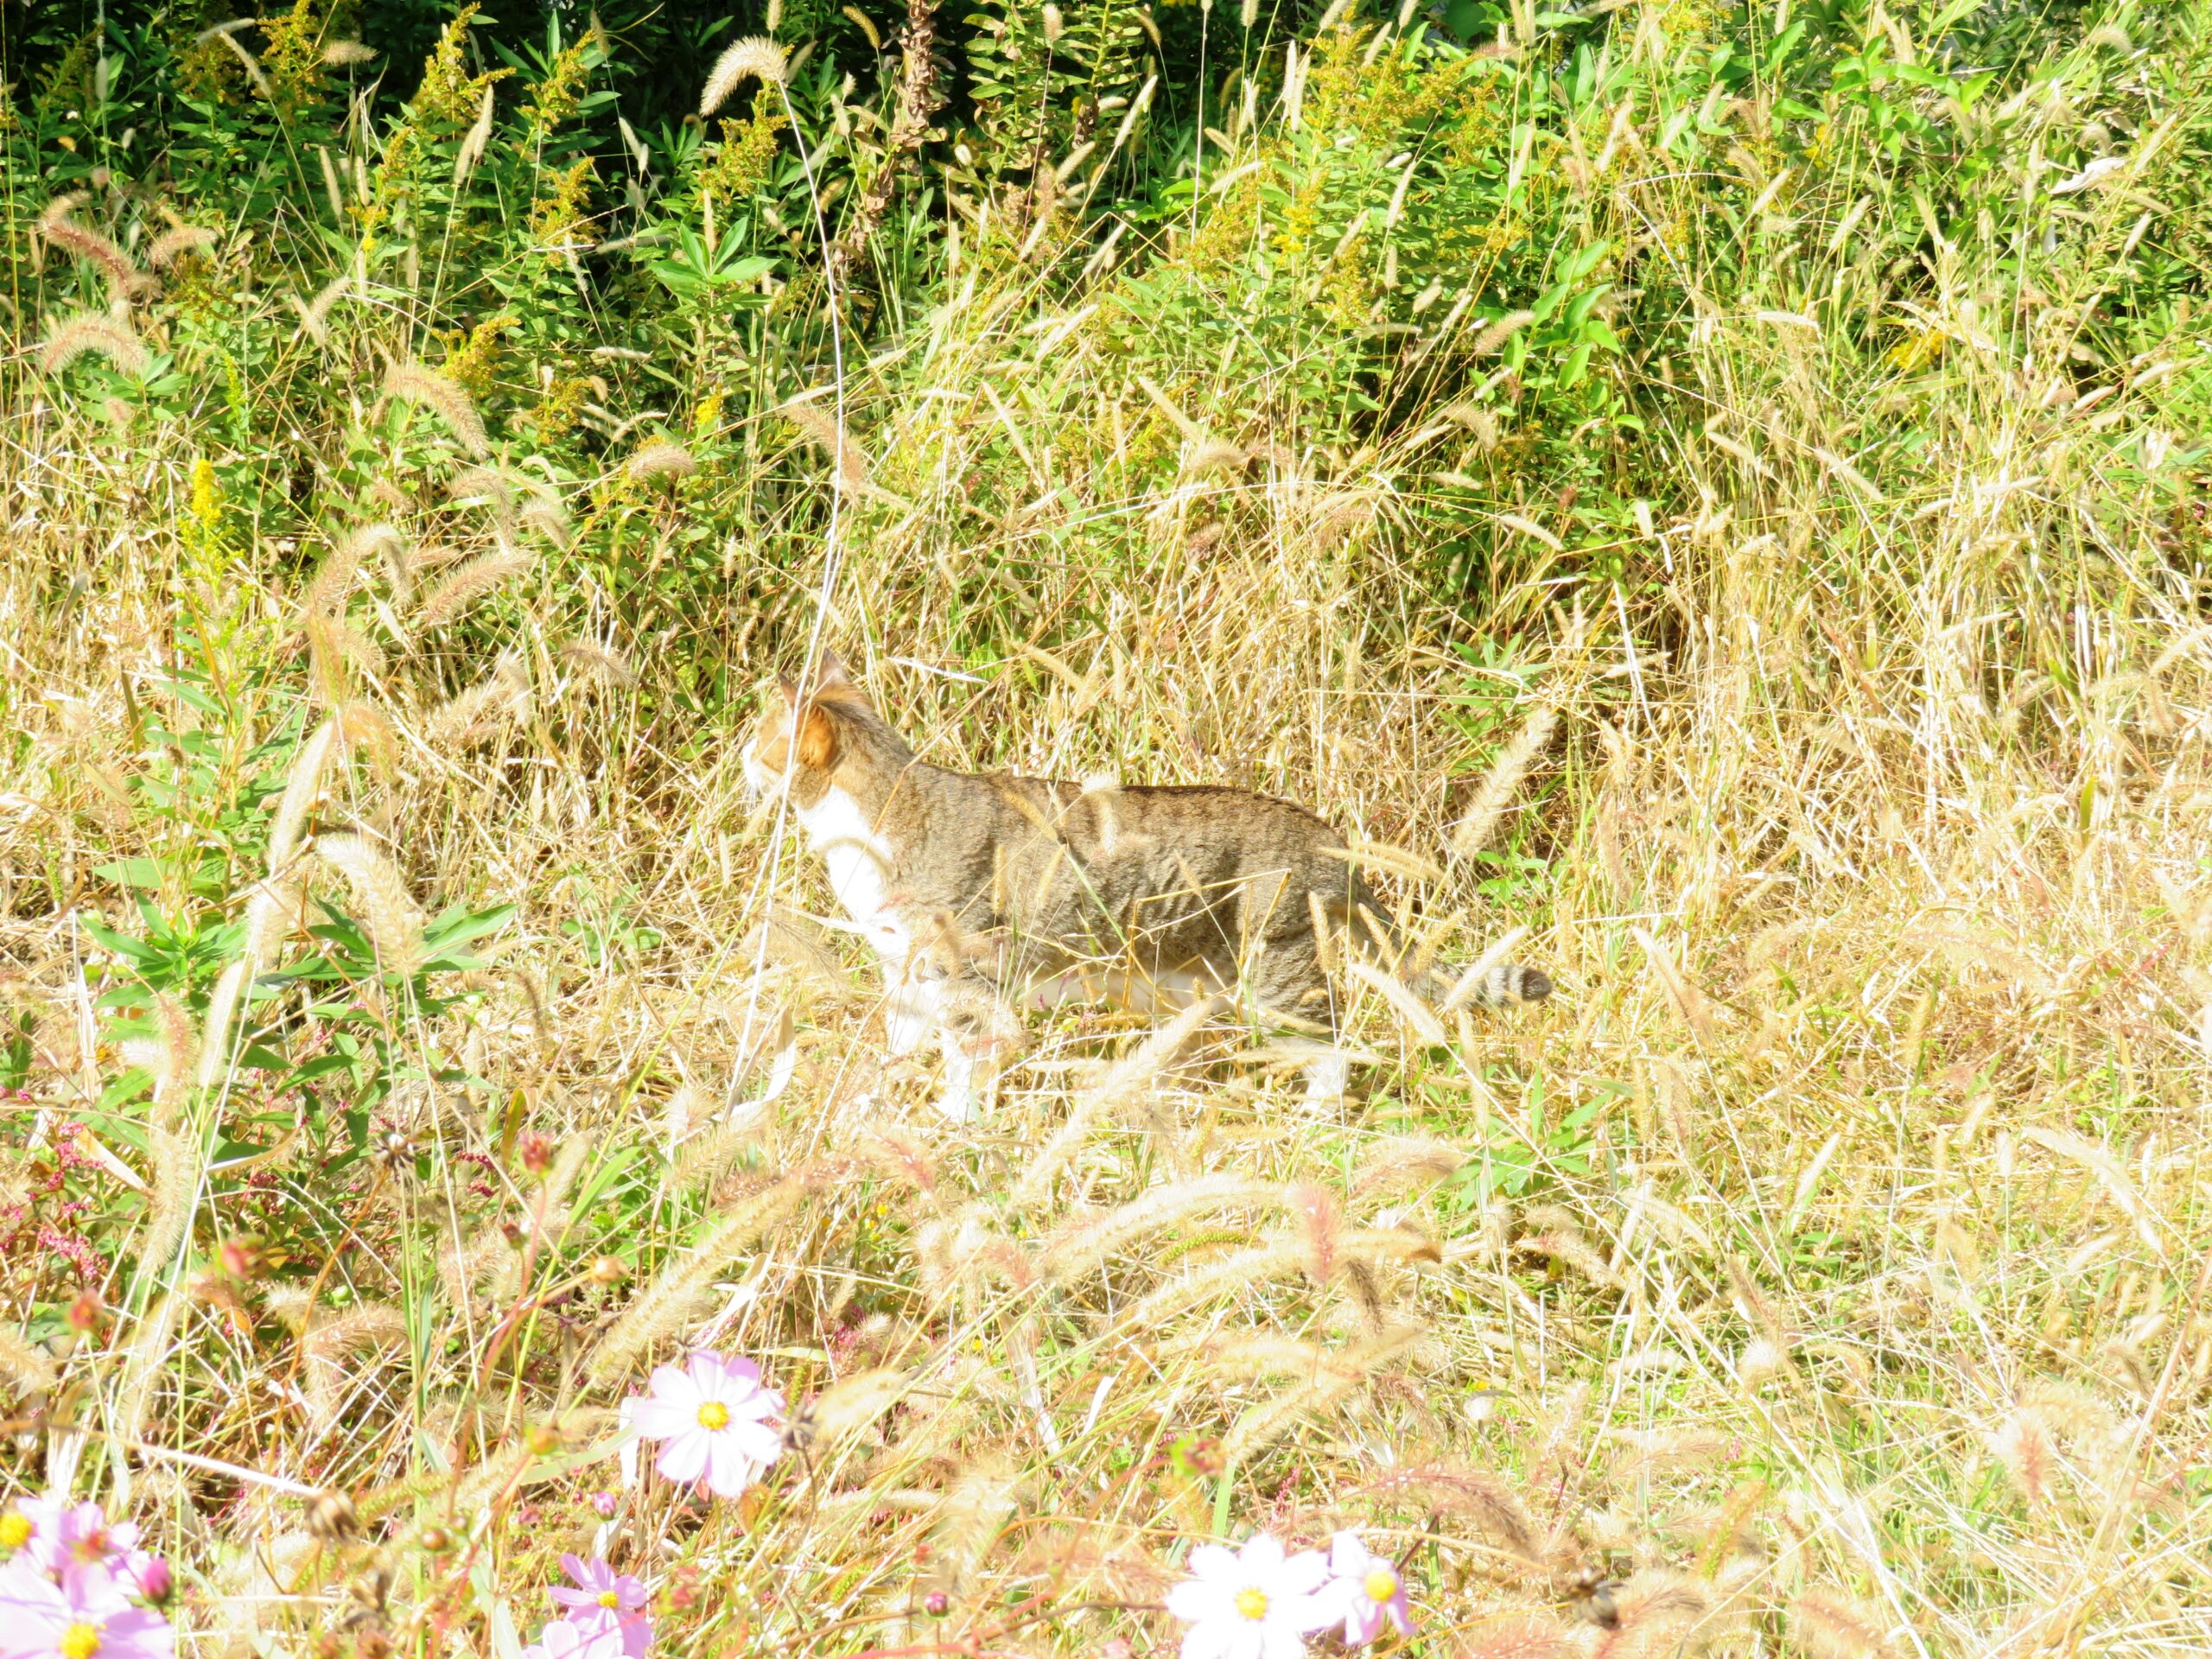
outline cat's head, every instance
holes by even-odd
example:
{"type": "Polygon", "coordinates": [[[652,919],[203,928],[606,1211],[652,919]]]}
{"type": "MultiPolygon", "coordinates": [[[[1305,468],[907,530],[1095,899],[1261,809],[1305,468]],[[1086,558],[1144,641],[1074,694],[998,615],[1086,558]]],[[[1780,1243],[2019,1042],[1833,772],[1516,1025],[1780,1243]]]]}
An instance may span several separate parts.
{"type": "Polygon", "coordinates": [[[831,787],[863,782],[863,775],[896,760],[905,747],[881,720],[835,653],[826,653],[804,683],[785,676],[763,697],[759,721],[741,756],[747,785],[758,793],[774,790],[788,777],[791,801],[802,807],[813,806],[831,787]]]}

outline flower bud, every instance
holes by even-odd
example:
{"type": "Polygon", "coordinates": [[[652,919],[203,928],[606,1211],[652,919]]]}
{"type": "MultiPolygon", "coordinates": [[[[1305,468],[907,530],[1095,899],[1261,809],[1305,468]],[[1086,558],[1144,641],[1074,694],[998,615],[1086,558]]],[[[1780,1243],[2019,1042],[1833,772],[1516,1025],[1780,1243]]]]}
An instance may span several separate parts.
{"type": "Polygon", "coordinates": [[[149,1555],[137,1569],[137,1587],[143,1599],[157,1607],[166,1604],[174,1594],[175,1586],[172,1570],[164,1558],[149,1555]]]}
{"type": "Polygon", "coordinates": [[[930,1617],[939,1618],[946,1616],[950,1605],[950,1599],[948,1593],[942,1590],[933,1590],[925,1593],[922,1599],[923,1609],[930,1617]]]}
{"type": "Polygon", "coordinates": [[[222,1271],[234,1279],[249,1280],[257,1277],[262,1265],[258,1240],[249,1235],[227,1238],[219,1246],[218,1261],[222,1271]]]}
{"type": "Polygon", "coordinates": [[[550,1166],[553,1157],[554,1147],[550,1137],[532,1130],[521,1135],[516,1146],[523,1167],[531,1173],[542,1175],[550,1166]]]}
{"type": "Polygon", "coordinates": [[[105,1323],[106,1316],[105,1306],[97,1290],[87,1288],[80,1293],[72,1303],[64,1318],[70,1329],[81,1334],[94,1334],[105,1323]]]}

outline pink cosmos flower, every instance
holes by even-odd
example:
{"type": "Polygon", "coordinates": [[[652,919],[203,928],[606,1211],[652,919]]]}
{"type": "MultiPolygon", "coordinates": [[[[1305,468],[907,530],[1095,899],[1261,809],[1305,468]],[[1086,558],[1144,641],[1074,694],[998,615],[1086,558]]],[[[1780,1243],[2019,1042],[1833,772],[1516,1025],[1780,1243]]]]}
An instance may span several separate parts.
{"type": "Polygon", "coordinates": [[[625,1659],[641,1659],[652,1643],[652,1624],[642,1611],[648,1599],[645,1586],[636,1576],[616,1573],[601,1556],[587,1562],[571,1553],[563,1556],[563,1567],[578,1587],[554,1586],[550,1592],[554,1599],[572,1610],[567,1618],[588,1635],[611,1625],[619,1631],[625,1659]]]}
{"type": "Polygon", "coordinates": [[[1201,1545],[1190,1554],[1192,1578],[1173,1586],[1166,1599],[1167,1611],[1189,1624],[1181,1646],[1183,1659],[1304,1659],[1306,1637],[1337,1621],[1336,1602],[1321,1592],[1329,1575],[1328,1564],[1318,1552],[1306,1551],[1287,1557],[1280,1541],[1262,1533],[1236,1551],[1217,1545],[1201,1545]]]}
{"type": "Polygon", "coordinates": [[[0,1517],[0,1542],[15,1551],[14,1560],[29,1565],[54,1580],[74,1570],[91,1568],[114,1574],[134,1585],[151,1557],[137,1548],[140,1529],[131,1522],[108,1522],[102,1505],[93,1501],[73,1505],[54,1500],[24,1498],[0,1517]]]}
{"type": "Polygon", "coordinates": [[[0,1514],[0,1546],[13,1553],[13,1560],[28,1562],[43,1572],[54,1572],[57,1567],[57,1543],[63,1506],[51,1501],[25,1497],[0,1514]]]}
{"type": "Polygon", "coordinates": [[[782,1440],[775,1425],[785,1407],[780,1392],[762,1388],[759,1367],[745,1358],[727,1361],[716,1352],[694,1354],[684,1369],[664,1364],[652,1374],[652,1395],[636,1401],[632,1421],[643,1438],[661,1442],[656,1466],[663,1476],[683,1484],[701,1481],[716,1496],[734,1499],[782,1454],[782,1440]]]}
{"type": "Polygon", "coordinates": [[[588,1500],[590,1507],[603,1519],[612,1519],[618,1511],[620,1501],[619,1494],[611,1491],[600,1491],[592,1494],[588,1500]]]}
{"type": "Polygon", "coordinates": [[[1352,1532],[1340,1531],[1334,1535],[1328,1564],[1332,1580],[1323,1592],[1343,1623],[1343,1640],[1348,1647],[1373,1642],[1387,1623],[1404,1637],[1414,1634],[1415,1627],[1400,1573],[1389,1559],[1371,1552],[1352,1532]]]}
{"type": "Polygon", "coordinates": [[[96,1502],[87,1502],[73,1506],[54,1505],[58,1519],[53,1547],[56,1559],[50,1570],[64,1572],[75,1567],[97,1567],[116,1573],[128,1573],[145,1554],[137,1547],[141,1529],[133,1522],[108,1522],[103,1507],[96,1502]]]}
{"type": "Polygon", "coordinates": [[[0,1568],[0,1617],[7,1633],[0,1640],[10,1659],[173,1659],[175,1638],[168,1621],[152,1610],[131,1605],[103,1567],[77,1567],[65,1572],[58,1584],[20,1558],[0,1568]]]}
{"type": "Polygon", "coordinates": [[[624,1653],[620,1631],[611,1624],[599,1629],[586,1629],[566,1619],[550,1622],[541,1631],[537,1642],[523,1649],[523,1659],[621,1659],[624,1653]]]}

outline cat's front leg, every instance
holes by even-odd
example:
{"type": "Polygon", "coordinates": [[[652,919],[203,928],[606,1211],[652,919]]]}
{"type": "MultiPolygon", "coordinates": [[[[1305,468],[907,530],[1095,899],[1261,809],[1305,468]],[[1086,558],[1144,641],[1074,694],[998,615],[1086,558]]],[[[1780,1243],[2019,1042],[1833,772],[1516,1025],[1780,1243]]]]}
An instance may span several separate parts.
{"type": "Polygon", "coordinates": [[[991,1103],[998,1079],[1026,1047],[1026,1032],[1015,1010],[999,995],[997,987],[978,975],[944,983],[938,1025],[944,1080],[937,1107],[951,1122],[970,1122],[991,1103]]]}
{"type": "Polygon", "coordinates": [[[894,1058],[913,1054],[939,1026],[941,1009],[940,982],[907,981],[902,973],[903,964],[886,963],[887,994],[883,1014],[887,1052],[894,1058]]]}

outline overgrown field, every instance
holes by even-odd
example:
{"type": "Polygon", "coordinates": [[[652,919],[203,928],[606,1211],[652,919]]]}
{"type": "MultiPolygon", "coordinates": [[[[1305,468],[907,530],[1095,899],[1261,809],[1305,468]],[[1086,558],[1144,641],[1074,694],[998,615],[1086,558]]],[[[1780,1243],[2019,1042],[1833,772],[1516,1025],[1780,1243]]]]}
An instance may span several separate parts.
{"type": "Polygon", "coordinates": [[[2059,10],[1643,0],[1586,8],[1021,4],[439,15],[304,0],[255,22],[180,4],[5,29],[0,907],[0,1655],[219,1656],[1143,1656],[1273,1659],[1344,1643],[1179,1591],[1211,1543],[1363,1541],[1418,1628],[1376,1637],[1418,1656],[2132,1656],[2212,1651],[2212,615],[2207,587],[2212,15],[2195,1],[2059,10]],[[1344,830],[1440,984],[1509,951],[1557,980],[1550,1001],[1495,1015],[1346,974],[1347,1096],[1308,1098],[1293,1033],[1073,1007],[1027,1015],[1027,1052],[976,1124],[938,1117],[933,1061],[886,1056],[878,976],[784,813],[745,792],[737,755],[764,690],[833,647],[929,760],[1074,777],[1244,785],[1315,805],[1344,830]]]}

